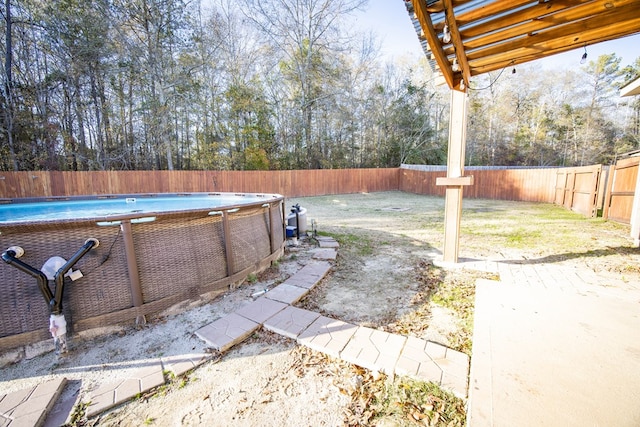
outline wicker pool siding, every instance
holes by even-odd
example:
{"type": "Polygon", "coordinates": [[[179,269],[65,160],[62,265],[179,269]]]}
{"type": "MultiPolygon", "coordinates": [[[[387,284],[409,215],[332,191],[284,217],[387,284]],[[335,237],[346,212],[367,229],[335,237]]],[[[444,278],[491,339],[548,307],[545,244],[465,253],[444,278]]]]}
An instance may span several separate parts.
{"type": "MultiPolygon", "coordinates": [[[[98,225],[95,220],[68,221],[7,225],[0,225],[0,251],[17,244],[26,251],[21,260],[38,269],[53,255],[69,259],[89,237],[96,237],[101,243],[81,259],[73,269],[79,269],[85,276],[75,281],[65,278],[63,311],[71,327],[71,332],[116,324],[159,312],[173,305],[203,296],[213,298],[228,289],[228,285],[241,281],[249,274],[265,268],[282,255],[285,241],[283,198],[225,209],[212,216],[203,210],[154,215],[155,221],[130,224],[142,303],[136,307],[128,266],[124,235],[126,228],[118,224],[98,225]]],[[[8,349],[48,339],[49,310],[34,278],[6,263],[0,263],[0,349],[8,349]]]]}

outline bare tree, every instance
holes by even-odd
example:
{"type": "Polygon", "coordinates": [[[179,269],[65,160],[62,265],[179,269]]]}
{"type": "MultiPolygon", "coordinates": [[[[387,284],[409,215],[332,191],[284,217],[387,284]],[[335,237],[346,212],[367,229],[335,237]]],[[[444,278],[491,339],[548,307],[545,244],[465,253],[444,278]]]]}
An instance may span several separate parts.
{"type": "Polygon", "coordinates": [[[318,100],[330,94],[322,92],[322,81],[330,77],[331,69],[326,58],[343,48],[346,41],[340,38],[340,21],[348,14],[364,6],[367,0],[244,0],[246,17],[262,31],[278,49],[279,53],[285,56],[282,64],[285,74],[289,74],[289,81],[297,87],[296,95],[301,126],[294,150],[299,163],[303,148],[307,154],[307,167],[320,167],[320,155],[322,151],[319,138],[314,141],[313,135],[314,113],[318,100]]]}

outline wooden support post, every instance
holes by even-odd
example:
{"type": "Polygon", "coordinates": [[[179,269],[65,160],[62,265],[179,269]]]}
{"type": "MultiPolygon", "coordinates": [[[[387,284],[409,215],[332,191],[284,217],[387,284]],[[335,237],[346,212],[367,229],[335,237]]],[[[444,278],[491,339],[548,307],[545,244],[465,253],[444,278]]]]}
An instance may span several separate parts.
{"type": "Polygon", "coordinates": [[[452,179],[440,183],[447,186],[445,196],[445,230],[443,256],[443,262],[458,263],[460,225],[462,209],[463,186],[472,184],[472,179],[468,181],[458,180],[464,176],[465,151],[466,139],[467,97],[465,91],[451,90],[449,136],[447,164],[447,179],[452,179]]]}

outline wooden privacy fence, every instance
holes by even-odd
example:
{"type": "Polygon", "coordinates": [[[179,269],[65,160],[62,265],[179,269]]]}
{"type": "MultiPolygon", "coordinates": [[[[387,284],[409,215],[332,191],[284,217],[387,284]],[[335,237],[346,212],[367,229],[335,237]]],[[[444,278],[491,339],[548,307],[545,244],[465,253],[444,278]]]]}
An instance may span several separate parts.
{"type": "MultiPolygon", "coordinates": [[[[383,168],[377,169],[301,170],[277,171],[107,171],[85,172],[0,172],[0,200],[17,198],[114,194],[202,192],[278,193],[288,197],[295,197],[366,192],[393,191],[397,190],[426,195],[444,196],[444,188],[436,186],[436,177],[445,177],[446,171],[426,171],[403,168],[383,168]]],[[[597,211],[593,201],[597,201],[602,177],[602,167],[598,165],[582,168],[492,169],[475,170],[469,167],[465,174],[474,176],[474,185],[464,188],[464,197],[554,203],[591,216],[597,211]]]]}
{"type": "Polygon", "coordinates": [[[103,171],[81,172],[8,172],[0,173],[0,198],[11,199],[15,198],[115,194],[203,192],[272,193],[277,193],[290,197],[398,190],[398,168],[382,168],[376,169],[295,170],[279,171],[103,171]]]}
{"type": "Polygon", "coordinates": [[[618,160],[616,164],[611,169],[611,178],[608,183],[604,206],[603,217],[608,219],[627,224],[631,223],[632,210],[635,192],[637,191],[636,186],[638,178],[638,171],[640,163],[640,156],[618,160]]]}
{"type": "Polygon", "coordinates": [[[600,191],[602,187],[601,182],[603,176],[601,164],[583,167],[558,169],[556,176],[554,203],[565,207],[570,210],[581,213],[588,217],[596,217],[598,212],[598,203],[600,191]]]}
{"type": "MultiPolygon", "coordinates": [[[[541,202],[554,203],[554,186],[558,169],[509,169],[477,170],[469,169],[465,171],[465,175],[474,175],[474,185],[464,187],[463,197],[472,198],[485,198],[490,199],[541,202]]],[[[423,171],[408,169],[400,169],[400,190],[419,194],[445,196],[445,188],[441,186],[436,186],[436,178],[446,176],[446,171],[423,171]]]]}

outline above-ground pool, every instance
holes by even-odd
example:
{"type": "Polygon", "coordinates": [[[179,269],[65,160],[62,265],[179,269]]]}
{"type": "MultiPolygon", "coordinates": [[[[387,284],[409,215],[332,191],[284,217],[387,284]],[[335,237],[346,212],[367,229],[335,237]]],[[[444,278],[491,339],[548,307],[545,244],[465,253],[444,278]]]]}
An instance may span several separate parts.
{"type": "Polygon", "coordinates": [[[193,210],[198,209],[215,209],[221,206],[229,206],[242,205],[260,202],[274,196],[250,194],[216,193],[187,193],[185,194],[167,194],[102,196],[98,198],[77,197],[37,199],[26,199],[11,203],[0,204],[0,224],[26,221],[30,222],[71,219],[97,218],[116,215],[193,210]]]}
{"type": "MultiPolygon", "coordinates": [[[[254,273],[267,267],[283,253],[285,235],[284,198],[276,194],[189,193],[29,199],[24,203],[4,199],[0,207],[0,252],[14,246],[24,249],[21,261],[39,270],[51,257],[61,257],[68,261],[88,239],[96,239],[100,242],[79,259],[73,268],[78,271],[73,278],[64,278],[63,311],[72,332],[115,324],[159,312],[179,303],[203,297],[210,299],[254,273]]],[[[49,338],[49,309],[34,278],[10,264],[0,263],[0,348],[9,349],[49,338]]]]}

